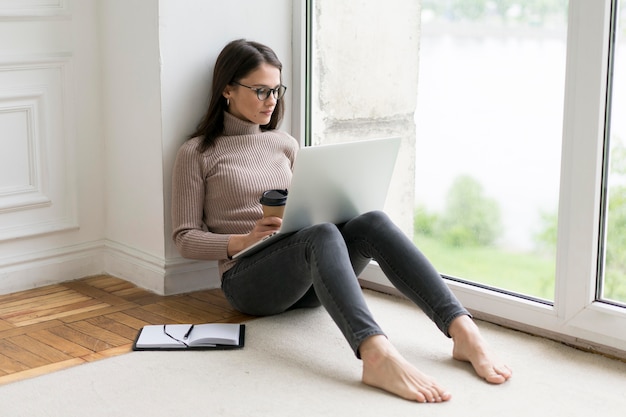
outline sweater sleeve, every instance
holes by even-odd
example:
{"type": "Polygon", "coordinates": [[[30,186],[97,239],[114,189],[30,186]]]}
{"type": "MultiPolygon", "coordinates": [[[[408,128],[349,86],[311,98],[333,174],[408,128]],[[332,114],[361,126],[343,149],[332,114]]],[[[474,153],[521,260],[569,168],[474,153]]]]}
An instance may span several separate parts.
{"type": "Polygon", "coordinates": [[[203,260],[220,260],[227,259],[227,247],[231,235],[211,233],[203,221],[203,215],[205,196],[204,170],[202,160],[202,154],[198,152],[194,140],[189,140],[178,151],[172,175],[172,218],[173,240],[182,257],[203,260]]]}

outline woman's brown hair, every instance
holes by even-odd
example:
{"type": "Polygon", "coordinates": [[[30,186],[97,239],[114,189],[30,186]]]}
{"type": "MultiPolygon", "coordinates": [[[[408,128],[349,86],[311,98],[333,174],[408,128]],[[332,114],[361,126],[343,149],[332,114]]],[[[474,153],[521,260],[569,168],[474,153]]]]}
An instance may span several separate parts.
{"type": "MultiPolygon", "coordinates": [[[[245,77],[264,63],[274,66],[282,72],[282,64],[271,48],[256,42],[240,39],[231,42],[225,46],[217,58],[214,70],[209,106],[205,115],[190,138],[203,136],[203,140],[199,151],[204,152],[213,145],[217,137],[223,134],[224,126],[224,113],[227,109],[227,100],[222,94],[226,86],[245,77]]],[[[268,124],[260,126],[262,130],[272,130],[277,128],[283,116],[284,110],[283,99],[277,101],[274,111],[268,124]]]]}

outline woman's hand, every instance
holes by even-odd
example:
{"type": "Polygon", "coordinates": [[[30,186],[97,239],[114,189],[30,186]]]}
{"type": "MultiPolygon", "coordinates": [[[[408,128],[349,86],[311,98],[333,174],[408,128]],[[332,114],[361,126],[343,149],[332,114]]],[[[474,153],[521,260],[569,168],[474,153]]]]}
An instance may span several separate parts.
{"type": "Polygon", "coordinates": [[[276,232],[280,229],[282,223],[282,219],[278,217],[262,217],[256,224],[254,228],[247,236],[251,237],[250,238],[250,244],[252,244],[268,235],[272,234],[276,232]]]}
{"type": "Polygon", "coordinates": [[[252,231],[245,235],[232,235],[228,244],[228,256],[231,257],[242,250],[267,236],[272,234],[278,231],[282,223],[282,219],[278,217],[262,217],[256,224],[252,231]]]}

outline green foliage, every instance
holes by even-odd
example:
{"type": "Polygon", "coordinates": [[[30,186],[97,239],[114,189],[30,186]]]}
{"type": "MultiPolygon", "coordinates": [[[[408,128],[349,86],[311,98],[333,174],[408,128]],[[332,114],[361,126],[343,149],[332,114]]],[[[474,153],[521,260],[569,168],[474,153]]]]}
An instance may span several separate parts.
{"type": "Polygon", "coordinates": [[[620,138],[614,136],[612,139],[615,143],[612,145],[611,156],[611,175],[626,175],[626,148],[620,138]]]}
{"type": "MultiPolygon", "coordinates": [[[[609,193],[605,259],[604,284],[604,297],[616,300],[626,301],[626,235],[624,231],[626,227],[626,185],[615,185],[610,188],[609,193]]],[[[626,174],[626,149],[620,139],[614,137],[611,153],[611,176],[618,176],[626,174]]]]}
{"type": "Polygon", "coordinates": [[[537,247],[541,252],[546,252],[552,254],[556,254],[557,239],[558,215],[556,211],[551,213],[545,212],[540,212],[540,231],[534,235],[534,240],[537,247]]]}
{"type": "MultiPolygon", "coordinates": [[[[533,236],[539,252],[546,252],[551,256],[545,257],[529,253],[512,253],[491,246],[501,233],[500,211],[497,203],[484,195],[483,187],[471,176],[460,176],[453,183],[446,196],[446,205],[442,213],[429,212],[425,207],[419,206],[415,209],[414,226],[416,243],[442,273],[545,299],[553,299],[555,275],[553,257],[556,252],[558,217],[556,212],[540,212],[540,231],[533,236]]],[[[611,152],[611,178],[617,179],[617,184],[611,186],[609,192],[603,296],[608,299],[626,302],[626,232],[626,186],[619,182],[626,173],[626,147],[615,137],[611,152]]]]}
{"type": "Polygon", "coordinates": [[[623,230],[626,230],[626,186],[611,187],[608,211],[608,217],[606,247],[604,294],[605,297],[617,300],[626,301],[626,235],[623,230]]]}
{"type": "Polygon", "coordinates": [[[426,236],[433,236],[434,232],[434,226],[437,221],[437,215],[433,213],[429,213],[424,206],[417,206],[414,211],[414,230],[415,234],[420,234],[426,236]]]}
{"type": "Polygon", "coordinates": [[[474,178],[464,175],[456,179],[448,192],[444,211],[436,225],[436,233],[445,242],[453,246],[485,246],[494,243],[502,230],[500,212],[496,201],[484,196],[482,187],[474,178]]]}
{"type": "Polygon", "coordinates": [[[486,285],[547,300],[554,300],[555,265],[553,260],[528,253],[519,253],[507,251],[496,247],[452,247],[442,242],[437,238],[415,235],[414,241],[419,248],[442,274],[480,283],[486,285]]]}

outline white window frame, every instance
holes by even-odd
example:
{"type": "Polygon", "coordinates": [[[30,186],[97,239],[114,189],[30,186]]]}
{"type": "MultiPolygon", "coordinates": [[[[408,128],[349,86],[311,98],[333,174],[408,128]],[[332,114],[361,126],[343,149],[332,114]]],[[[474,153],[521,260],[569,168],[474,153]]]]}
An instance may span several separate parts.
{"type": "Polygon", "coordinates": [[[293,17],[292,24],[292,47],[293,45],[292,78],[293,89],[292,98],[292,111],[291,134],[300,141],[301,146],[305,146],[307,131],[307,84],[306,79],[308,71],[309,60],[308,45],[308,16],[310,4],[309,0],[300,0],[292,2],[292,8],[293,17]]]}
{"type": "MultiPolygon", "coordinates": [[[[596,301],[596,283],[603,151],[606,107],[611,0],[570,0],[569,5],[560,193],[555,296],[553,305],[546,304],[450,280],[446,281],[458,298],[476,317],[621,357],[626,357],[626,309],[596,301]]],[[[307,8],[304,1],[294,5],[294,85],[298,74],[306,74],[306,36],[307,8]]],[[[376,264],[372,263],[360,277],[364,286],[397,293],[376,264]]],[[[298,106],[294,119],[302,117],[295,125],[303,136],[305,131],[305,79],[302,75],[298,94],[293,94],[298,106]]]]}

